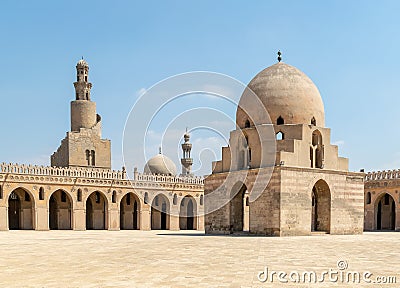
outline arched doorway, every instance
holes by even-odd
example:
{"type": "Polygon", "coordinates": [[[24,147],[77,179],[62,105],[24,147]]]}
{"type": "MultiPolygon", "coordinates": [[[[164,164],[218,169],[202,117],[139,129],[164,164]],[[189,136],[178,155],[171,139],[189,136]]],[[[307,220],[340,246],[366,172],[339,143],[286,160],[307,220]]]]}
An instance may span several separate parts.
{"type": "Polygon", "coordinates": [[[103,193],[97,191],[90,194],[86,201],[86,229],[89,230],[93,229],[94,230],[100,230],[107,229],[108,227],[107,219],[108,215],[108,203],[106,198],[103,193]]]}
{"type": "Polygon", "coordinates": [[[157,194],[159,195],[155,196],[152,202],[151,215],[151,229],[158,230],[168,230],[170,225],[170,206],[169,201],[166,196],[165,196],[161,194],[157,194]]]}
{"type": "Polygon", "coordinates": [[[390,194],[386,193],[381,196],[377,198],[377,200],[375,204],[375,214],[376,224],[375,226],[377,230],[395,230],[396,212],[396,207],[395,202],[393,198],[390,194]]]}
{"type": "Polygon", "coordinates": [[[331,195],[329,187],[327,183],[323,180],[317,181],[312,190],[312,204],[311,231],[320,231],[330,233],[331,211],[331,195]]]}
{"type": "Polygon", "coordinates": [[[230,233],[238,232],[249,231],[249,207],[247,207],[248,202],[247,198],[248,194],[246,185],[237,183],[232,189],[231,194],[231,199],[229,204],[230,214],[230,233]]]}
{"type": "Polygon", "coordinates": [[[180,229],[183,230],[196,230],[197,228],[197,205],[195,199],[191,196],[186,196],[181,200],[180,209],[179,221],[180,229]]]}
{"type": "Polygon", "coordinates": [[[62,190],[56,190],[51,196],[49,200],[49,228],[52,230],[67,230],[72,229],[72,200],[70,196],[66,192],[62,190]]]}
{"type": "Polygon", "coordinates": [[[8,200],[8,210],[9,230],[27,230],[34,229],[34,200],[30,193],[21,188],[17,188],[10,193],[8,200]]]}
{"type": "Polygon", "coordinates": [[[139,220],[140,212],[140,203],[139,198],[133,193],[131,192],[127,194],[121,199],[120,206],[120,229],[135,230],[139,229],[140,225],[140,218],[139,220]]]}

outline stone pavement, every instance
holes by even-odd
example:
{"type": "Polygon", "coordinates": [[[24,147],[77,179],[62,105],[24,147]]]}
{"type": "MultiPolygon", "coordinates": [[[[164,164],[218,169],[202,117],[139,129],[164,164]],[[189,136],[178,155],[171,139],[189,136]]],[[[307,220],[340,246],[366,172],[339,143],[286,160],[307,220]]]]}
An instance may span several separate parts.
{"type": "Polygon", "coordinates": [[[0,232],[0,287],[192,287],[400,287],[400,233],[368,233],[356,236],[344,236],[324,235],[305,237],[287,237],[283,238],[227,236],[205,236],[197,232],[141,231],[8,231],[0,232]],[[331,269],[339,271],[337,264],[339,260],[346,261],[348,268],[341,271],[363,272],[368,271],[374,274],[368,279],[375,280],[377,276],[397,276],[397,284],[361,284],[333,283],[325,276],[325,282],[315,284],[281,283],[275,274],[272,284],[270,278],[265,282],[258,281],[258,274],[267,266],[270,274],[271,270],[289,273],[293,271],[299,273],[315,271],[319,278],[323,271],[331,269]]]}

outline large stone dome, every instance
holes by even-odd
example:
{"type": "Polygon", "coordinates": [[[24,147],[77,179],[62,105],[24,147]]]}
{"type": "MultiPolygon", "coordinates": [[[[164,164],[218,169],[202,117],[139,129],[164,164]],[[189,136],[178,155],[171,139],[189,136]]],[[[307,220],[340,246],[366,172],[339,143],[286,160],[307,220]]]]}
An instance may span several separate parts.
{"type": "Polygon", "coordinates": [[[175,176],[177,172],[177,170],[176,166],[172,160],[166,156],[161,154],[159,154],[149,159],[144,168],[144,172],[145,174],[149,174],[166,175],[175,176]]]}
{"type": "Polygon", "coordinates": [[[318,89],[309,77],[295,67],[281,62],[277,63],[263,70],[254,77],[250,82],[248,86],[258,97],[270,115],[270,119],[264,116],[260,116],[259,105],[250,102],[256,102],[245,91],[240,100],[236,116],[237,125],[241,128],[251,125],[268,124],[270,123],[277,124],[312,124],[323,127],[325,124],[324,113],[324,105],[318,89]]]}

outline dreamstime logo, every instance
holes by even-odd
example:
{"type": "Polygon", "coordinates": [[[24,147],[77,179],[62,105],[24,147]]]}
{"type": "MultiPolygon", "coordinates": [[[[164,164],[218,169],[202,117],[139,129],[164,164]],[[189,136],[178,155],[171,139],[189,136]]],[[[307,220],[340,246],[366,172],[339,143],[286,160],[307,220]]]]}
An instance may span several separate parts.
{"type": "Polygon", "coordinates": [[[398,277],[394,276],[374,276],[374,274],[369,271],[360,272],[348,270],[348,261],[340,260],[337,263],[337,269],[330,269],[319,272],[311,270],[312,271],[292,271],[290,272],[270,270],[266,265],[263,271],[258,271],[257,277],[260,282],[281,283],[321,283],[325,282],[350,284],[359,283],[389,284],[396,283],[398,277]]]}
{"type": "MultiPolygon", "coordinates": [[[[200,165],[212,168],[212,161],[220,160],[216,153],[216,149],[221,150],[223,146],[238,147],[238,149],[231,149],[230,166],[223,182],[219,187],[215,187],[215,191],[206,195],[205,201],[212,204],[205,207],[205,214],[215,211],[228,203],[236,195],[231,193],[233,184],[240,182],[245,183],[249,170],[249,165],[243,165],[244,159],[250,159],[250,155],[246,156],[242,153],[249,153],[247,132],[243,132],[244,124],[239,124],[229,115],[233,108],[252,125],[252,141],[257,142],[257,160],[261,169],[257,175],[250,196],[250,201],[256,200],[264,190],[270,179],[275,163],[275,157],[276,145],[275,132],[268,113],[260,99],[244,84],[233,78],[222,74],[210,72],[191,72],[173,76],[166,79],[145,90],[133,106],[129,114],[125,125],[123,139],[123,150],[124,164],[128,171],[133,171],[132,163],[147,163],[148,159],[160,148],[160,153],[167,155],[178,162],[180,158],[182,137],[187,128],[189,134],[196,133],[199,137],[193,138],[196,142],[195,148],[201,145],[197,155],[191,155],[195,160],[200,159],[206,154],[212,155],[213,160],[202,160],[200,165]],[[221,193],[231,194],[227,197],[221,197],[221,193]],[[231,130],[235,130],[229,137],[226,133],[231,130]]],[[[159,157],[165,167],[172,167],[166,158],[159,157]]],[[[196,172],[205,167],[199,167],[196,172]]]]}

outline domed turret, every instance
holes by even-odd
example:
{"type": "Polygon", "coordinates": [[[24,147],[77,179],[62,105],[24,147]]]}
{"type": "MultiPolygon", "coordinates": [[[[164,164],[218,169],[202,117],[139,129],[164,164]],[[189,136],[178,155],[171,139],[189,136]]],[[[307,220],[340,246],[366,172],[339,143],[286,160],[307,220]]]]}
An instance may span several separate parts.
{"type": "Polygon", "coordinates": [[[250,82],[248,86],[257,96],[268,112],[270,116],[270,120],[261,116],[259,112],[256,108],[257,104],[247,102],[255,102],[251,97],[248,92],[243,94],[240,100],[236,116],[237,125],[242,129],[251,125],[270,124],[271,120],[273,124],[310,124],[324,127],[325,123],[324,114],[324,105],[318,89],[309,77],[295,67],[282,62],[278,62],[257,74],[250,82]]]}
{"type": "Polygon", "coordinates": [[[149,174],[166,175],[175,176],[177,172],[177,170],[176,166],[172,160],[166,156],[161,154],[157,155],[148,160],[144,168],[144,172],[145,174],[149,174]]]}
{"type": "Polygon", "coordinates": [[[83,59],[81,59],[77,62],[77,66],[81,66],[88,67],[89,66],[87,62],[82,58],[83,59]]]}

